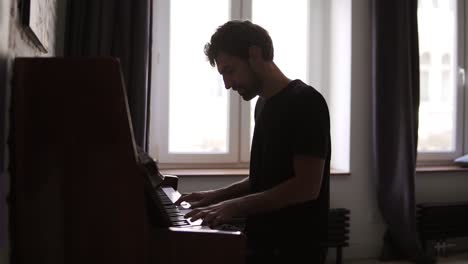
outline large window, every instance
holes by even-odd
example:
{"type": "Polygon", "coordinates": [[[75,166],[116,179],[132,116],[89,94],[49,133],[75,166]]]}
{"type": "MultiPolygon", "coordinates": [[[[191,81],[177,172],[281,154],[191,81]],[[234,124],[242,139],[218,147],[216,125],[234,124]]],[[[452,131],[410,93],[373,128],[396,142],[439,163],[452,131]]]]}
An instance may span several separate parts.
{"type": "Polygon", "coordinates": [[[464,147],[464,134],[466,134],[466,117],[464,111],[466,103],[465,94],[464,70],[465,60],[465,23],[464,18],[465,10],[464,1],[450,0],[437,1],[433,0],[419,0],[418,5],[419,44],[420,56],[420,102],[418,148],[418,160],[422,162],[427,161],[450,161],[467,151],[464,147]]]}
{"type": "MultiPolygon", "coordinates": [[[[322,92],[331,106],[333,102],[328,96],[333,85],[326,81],[331,71],[341,75],[336,69],[330,70],[321,62],[327,62],[331,53],[328,43],[333,36],[323,26],[329,26],[330,15],[323,15],[333,9],[328,0],[311,1],[305,0],[285,1],[281,0],[157,0],[154,12],[153,80],[150,139],[150,152],[164,166],[211,166],[245,167],[248,163],[254,122],[252,116],[257,97],[246,103],[234,92],[225,90],[223,81],[216,69],[210,66],[203,52],[204,47],[218,26],[229,20],[238,19],[247,19],[262,26],[269,31],[273,41],[275,53],[274,61],[290,79],[302,79],[322,92]],[[317,24],[317,16],[323,20],[317,24]],[[314,43],[309,41],[314,35],[314,43]]],[[[350,133],[344,133],[344,138],[348,137],[350,133]]],[[[350,147],[346,146],[342,154],[350,147]]],[[[349,164],[344,164],[345,170],[349,164]]]]}

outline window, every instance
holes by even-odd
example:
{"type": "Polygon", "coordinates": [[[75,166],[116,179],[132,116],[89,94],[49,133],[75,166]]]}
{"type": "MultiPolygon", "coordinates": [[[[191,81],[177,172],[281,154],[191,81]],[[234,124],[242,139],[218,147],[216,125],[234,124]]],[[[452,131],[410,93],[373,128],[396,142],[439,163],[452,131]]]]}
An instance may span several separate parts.
{"type": "Polygon", "coordinates": [[[223,80],[215,68],[211,68],[202,50],[218,26],[232,19],[247,19],[264,27],[268,30],[272,38],[275,50],[274,61],[290,79],[301,79],[315,87],[325,95],[330,107],[336,106],[337,111],[331,111],[332,139],[337,138],[337,143],[331,145],[342,150],[331,152],[343,154],[334,156],[336,167],[342,170],[349,170],[349,99],[350,63],[343,63],[342,56],[351,58],[350,54],[334,54],[335,49],[341,52],[350,50],[350,4],[332,4],[327,0],[312,1],[304,0],[287,1],[255,0],[157,0],[155,6],[153,60],[150,141],[150,154],[158,159],[163,167],[237,167],[248,167],[252,133],[254,124],[253,115],[256,98],[249,102],[245,102],[234,92],[225,90],[223,80]],[[339,67],[330,67],[332,58],[340,58],[339,67]],[[332,75],[340,76],[340,82],[330,82],[332,75]],[[340,23],[327,23],[333,19],[349,19],[340,23]],[[332,40],[341,41],[333,48],[328,47],[332,40]],[[341,99],[334,99],[331,94],[340,94],[341,99]],[[333,93],[333,89],[339,89],[340,93],[333,93]],[[339,45],[349,46],[344,49],[339,45]]]}
{"type": "Polygon", "coordinates": [[[465,10],[464,1],[451,0],[443,1],[420,0],[418,8],[419,41],[420,59],[420,84],[421,90],[419,119],[418,162],[450,161],[468,151],[465,144],[467,129],[465,107],[467,103],[464,90],[465,44],[465,25],[464,18],[465,10]]]}
{"type": "Polygon", "coordinates": [[[430,71],[431,60],[429,52],[424,52],[420,57],[420,99],[423,103],[429,100],[429,79],[430,75],[429,71],[430,71]]]}

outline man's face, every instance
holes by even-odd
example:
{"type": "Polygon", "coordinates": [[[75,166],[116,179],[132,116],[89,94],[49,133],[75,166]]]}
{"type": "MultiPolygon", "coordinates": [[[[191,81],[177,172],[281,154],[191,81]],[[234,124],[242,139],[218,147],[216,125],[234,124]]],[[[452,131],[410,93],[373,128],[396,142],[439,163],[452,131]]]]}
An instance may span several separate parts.
{"type": "Polygon", "coordinates": [[[216,62],[217,68],[219,72],[223,77],[225,88],[228,89],[232,88],[233,90],[237,91],[242,98],[247,101],[251,100],[253,98],[259,94],[261,87],[261,83],[260,79],[257,74],[253,71],[249,64],[247,60],[243,60],[235,56],[229,55],[221,51],[216,58],[216,62]]]}

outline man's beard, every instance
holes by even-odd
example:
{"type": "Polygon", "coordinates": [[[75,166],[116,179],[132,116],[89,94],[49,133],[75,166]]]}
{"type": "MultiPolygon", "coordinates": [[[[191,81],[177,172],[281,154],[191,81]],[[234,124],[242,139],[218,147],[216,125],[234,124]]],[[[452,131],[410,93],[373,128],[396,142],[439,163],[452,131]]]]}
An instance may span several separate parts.
{"type": "Polygon", "coordinates": [[[254,91],[259,89],[255,88],[250,88],[252,89],[247,89],[245,93],[243,94],[241,94],[241,96],[245,101],[249,101],[254,98],[254,97],[258,95],[258,93],[254,91]]]}
{"type": "Polygon", "coordinates": [[[252,84],[247,88],[243,94],[241,94],[242,98],[246,101],[249,101],[258,95],[259,95],[262,89],[262,83],[263,83],[260,78],[255,72],[251,70],[252,74],[252,84]]]}

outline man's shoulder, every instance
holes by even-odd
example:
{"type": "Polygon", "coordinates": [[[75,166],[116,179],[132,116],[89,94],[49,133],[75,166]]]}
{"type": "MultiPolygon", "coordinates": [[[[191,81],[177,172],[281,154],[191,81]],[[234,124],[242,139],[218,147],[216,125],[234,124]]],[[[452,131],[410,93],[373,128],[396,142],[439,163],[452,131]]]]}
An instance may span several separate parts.
{"type": "Polygon", "coordinates": [[[298,106],[302,105],[307,106],[307,105],[312,106],[324,105],[323,106],[328,108],[326,100],[320,91],[311,85],[307,84],[300,80],[295,80],[291,82],[290,92],[292,99],[298,106]]]}
{"type": "Polygon", "coordinates": [[[323,98],[322,94],[314,87],[311,85],[305,83],[301,80],[297,79],[290,82],[290,90],[293,94],[294,95],[300,98],[304,96],[310,98],[323,98]]]}

